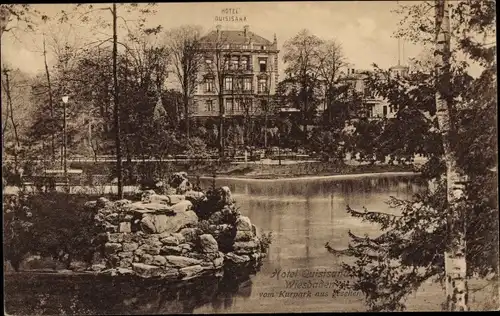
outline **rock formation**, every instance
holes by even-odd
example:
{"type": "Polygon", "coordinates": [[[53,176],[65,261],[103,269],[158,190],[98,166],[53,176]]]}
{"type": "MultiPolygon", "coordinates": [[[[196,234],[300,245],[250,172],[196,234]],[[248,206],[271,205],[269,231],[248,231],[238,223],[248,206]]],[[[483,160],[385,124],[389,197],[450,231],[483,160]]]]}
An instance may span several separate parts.
{"type": "Polygon", "coordinates": [[[207,274],[218,273],[225,264],[259,264],[261,258],[266,254],[256,233],[256,229],[248,217],[242,216],[236,208],[228,187],[202,192],[193,190],[186,173],[176,173],[169,179],[170,195],[160,195],[151,190],[143,192],[140,201],[121,200],[113,202],[103,198],[87,203],[87,207],[97,209],[96,224],[101,226],[106,232],[106,241],[104,245],[104,262],[92,265],[92,271],[101,273],[136,275],[142,277],[159,277],[169,279],[188,279],[207,274]]]}

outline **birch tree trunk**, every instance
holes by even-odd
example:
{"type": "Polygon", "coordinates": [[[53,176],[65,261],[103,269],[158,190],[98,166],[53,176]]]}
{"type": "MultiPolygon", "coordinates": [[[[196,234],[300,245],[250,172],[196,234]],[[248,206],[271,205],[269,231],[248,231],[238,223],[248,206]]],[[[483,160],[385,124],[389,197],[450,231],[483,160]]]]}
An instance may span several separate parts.
{"type": "Polygon", "coordinates": [[[448,0],[436,0],[435,15],[435,40],[436,50],[435,54],[436,90],[436,104],[438,124],[443,140],[444,157],[446,164],[447,194],[447,247],[445,251],[446,305],[447,310],[454,311],[468,311],[468,292],[466,276],[466,269],[465,210],[464,206],[465,192],[464,178],[458,168],[452,142],[455,138],[455,132],[454,115],[450,96],[450,25],[448,0]]]}

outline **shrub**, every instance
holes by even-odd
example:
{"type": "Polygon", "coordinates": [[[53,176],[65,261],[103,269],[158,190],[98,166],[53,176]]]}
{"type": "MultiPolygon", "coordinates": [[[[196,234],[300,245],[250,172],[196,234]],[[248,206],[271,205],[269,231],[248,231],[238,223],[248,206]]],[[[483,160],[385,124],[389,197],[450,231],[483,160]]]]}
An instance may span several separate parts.
{"type": "Polygon", "coordinates": [[[20,262],[25,255],[29,253],[52,257],[64,263],[68,267],[73,260],[81,260],[90,264],[94,253],[102,251],[102,240],[98,239],[102,232],[100,228],[95,226],[94,220],[95,212],[84,207],[85,202],[91,198],[87,195],[57,193],[59,192],[28,194],[23,192],[18,196],[12,196],[4,202],[4,206],[6,218],[5,226],[6,230],[5,235],[6,257],[17,271],[20,262]]]}

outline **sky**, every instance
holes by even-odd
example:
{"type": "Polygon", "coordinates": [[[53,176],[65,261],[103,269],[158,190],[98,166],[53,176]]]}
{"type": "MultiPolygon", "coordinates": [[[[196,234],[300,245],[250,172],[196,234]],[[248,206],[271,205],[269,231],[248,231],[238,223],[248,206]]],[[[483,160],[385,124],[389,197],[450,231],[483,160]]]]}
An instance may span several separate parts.
{"type": "MultiPolygon", "coordinates": [[[[374,62],[384,69],[396,65],[398,60],[398,41],[392,36],[400,17],[391,11],[398,7],[397,1],[371,1],[295,2],[223,2],[201,3],[157,3],[156,14],[148,17],[148,25],[161,25],[166,29],[186,24],[198,24],[206,31],[213,29],[220,23],[224,29],[243,29],[243,25],[249,25],[250,30],[259,35],[272,41],[275,33],[278,41],[278,48],[281,49],[284,42],[305,28],[322,39],[334,39],[342,45],[344,53],[352,68],[369,69],[374,62]],[[238,10],[238,16],[246,18],[246,22],[229,23],[216,21],[215,16],[222,16],[224,8],[234,8],[238,10]]],[[[44,69],[43,58],[40,51],[42,35],[23,32],[9,33],[3,35],[1,49],[3,62],[30,74],[36,74],[44,69]]],[[[62,10],[70,10],[73,5],[65,4],[36,4],[36,9],[52,17],[62,10]]],[[[423,49],[405,42],[402,63],[410,57],[416,57],[423,49]]],[[[104,17],[112,18],[109,12],[101,11],[104,17]]],[[[50,65],[55,61],[51,53],[48,59],[50,65]]],[[[78,32],[82,35],[87,32],[83,26],[78,32]]],[[[280,58],[280,73],[284,70],[283,64],[280,58]]],[[[55,28],[57,34],[59,29],[55,28]]]]}

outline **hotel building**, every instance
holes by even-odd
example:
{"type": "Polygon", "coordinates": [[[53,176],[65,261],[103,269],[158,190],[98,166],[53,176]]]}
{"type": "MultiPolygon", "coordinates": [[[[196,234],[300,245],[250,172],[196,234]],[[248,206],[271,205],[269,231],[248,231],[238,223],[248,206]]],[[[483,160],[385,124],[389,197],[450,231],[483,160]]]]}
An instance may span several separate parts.
{"type": "Polygon", "coordinates": [[[270,99],[275,93],[278,82],[278,54],[276,34],[272,42],[265,38],[250,31],[249,26],[244,26],[243,30],[222,30],[219,25],[215,30],[211,31],[201,39],[201,47],[203,54],[203,64],[198,75],[197,85],[193,99],[192,112],[192,117],[216,117],[222,114],[227,117],[258,116],[269,110],[270,99]],[[221,99],[223,107],[218,107],[221,99]]]}

